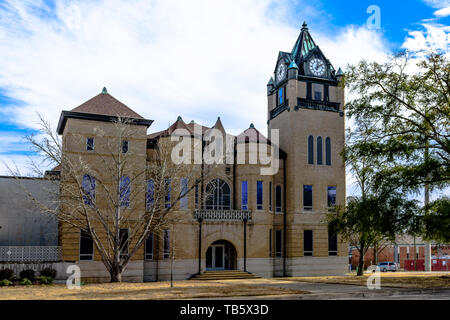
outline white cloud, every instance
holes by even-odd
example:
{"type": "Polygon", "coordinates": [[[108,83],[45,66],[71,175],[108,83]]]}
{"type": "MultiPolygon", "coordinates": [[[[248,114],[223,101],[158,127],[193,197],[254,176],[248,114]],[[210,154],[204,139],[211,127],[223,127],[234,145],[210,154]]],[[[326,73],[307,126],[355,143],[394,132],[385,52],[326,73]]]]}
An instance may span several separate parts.
{"type": "Polygon", "coordinates": [[[449,7],[450,5],[450,0],[423,0],[426,4],[432,7],[436,8],[440,8],[449,7]]]}
{"type": "Polygon", "coordinates": [[[450,5],[449,7],[445,7],[434,12],[434,15],[438,17],[445,17],[450,16],[450,5]]]}
{"type": "Polygon", "coordinates": [[[436,24],[431,24],[425,23],[421,25],[424,27],[424,30],[415,30],[408,32],[409,36],[405,40],[403,44],[403,48],[412,51],[418,51],[423,50],[429,47],[434,49],[438,49],[447,52],[449,51],[450,39],[449,35],[450,29],[448,26],[444,26],[436,24]]]}

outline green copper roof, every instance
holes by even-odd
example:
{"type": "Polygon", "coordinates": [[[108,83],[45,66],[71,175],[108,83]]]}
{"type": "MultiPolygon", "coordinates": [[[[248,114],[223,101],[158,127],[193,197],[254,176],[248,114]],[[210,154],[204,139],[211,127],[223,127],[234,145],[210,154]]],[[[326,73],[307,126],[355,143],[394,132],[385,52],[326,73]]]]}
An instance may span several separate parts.
{"type": "Polygon", "coordinates": [[[306,22],[304,22],[299,36],[293,48],[291,53],[293,57],[296,61],[300,62],[301,58],[306,56],[310,51],[316,47],[316,45],[309,32],[306,22]]]}
{"type": "Polygon", "coordinates": [[[178,116],[177,119],[177,121],[182,121],[182,117],[180,116],[178,116]]]}
{"type": "Polygon", "coordinates": [[[254,125],[255,124],[251,123],[249,128],[254,128],[254,125]]]}
{"type": "Polygon", "coordinates": [[[108,93],[106,87],[103,87],[102,92],[102,94],[107,94],[108,93]]]}
{"type": "Polygon", "coordinates": [[[271,77],[267,85],[267,86],[272,85],[274,85],[274,81],[273,77],[271,77]]]}
{"type": "Polygon", "coordinates": [[[289,66],[288,69],[299,69],[296,63],[295,64],[295,60],[293,60],[289,66]]]}
{"type": "Polygon", "coordinates": [[[344,74],[344,73],[341,68],[339,68],[336,74],[336,76],[343,76],[344,74]]]}

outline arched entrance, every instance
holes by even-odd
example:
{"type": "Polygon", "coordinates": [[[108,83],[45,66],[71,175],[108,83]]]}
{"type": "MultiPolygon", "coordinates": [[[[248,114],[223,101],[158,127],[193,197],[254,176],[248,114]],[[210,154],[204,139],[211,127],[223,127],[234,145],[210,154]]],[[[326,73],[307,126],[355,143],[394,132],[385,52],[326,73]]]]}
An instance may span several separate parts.
{"type": "Polygon", "coordinates": [[[211,244],[208,248],[206,254],[206,270],[233,270],[237,268],[236,259],[236,250],[233,245],[229,242],[225,240],[218,240],[211,244]]]}

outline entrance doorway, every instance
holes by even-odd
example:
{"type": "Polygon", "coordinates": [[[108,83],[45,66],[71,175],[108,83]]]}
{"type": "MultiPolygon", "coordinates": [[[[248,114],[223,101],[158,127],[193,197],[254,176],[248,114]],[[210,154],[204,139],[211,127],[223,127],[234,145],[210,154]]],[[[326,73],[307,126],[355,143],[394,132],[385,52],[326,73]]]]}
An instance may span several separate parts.
{"type": "Polygon", "coordinates": [[[229,242],[225,240],[220,240],[215,242],[207,249],[206,258],[206,270],[232,270],[236,268],[236,251],[233,245],[229,242]]]}

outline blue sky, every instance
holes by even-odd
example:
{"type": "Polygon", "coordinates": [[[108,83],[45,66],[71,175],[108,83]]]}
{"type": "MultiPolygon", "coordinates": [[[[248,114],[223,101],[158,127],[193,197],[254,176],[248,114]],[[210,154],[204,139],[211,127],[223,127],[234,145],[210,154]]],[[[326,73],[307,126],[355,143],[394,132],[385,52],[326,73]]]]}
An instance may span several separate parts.
{"type": "MultiPolygon", "coordinates": [[[[226,129],[235,133],[246,128],[251,123],[266,133],[266,84],[272,74],[278,51],[291,51],[304,19],[308,22],[312,36],[336,68],[365,59],[382,61],[390,52],[406,48],[414,50],[422,47],[426,41],[448,52],[449,44],[450,1],[422,0],[399,1],[357,0],[342,1],[322,0],[249,0],[185,1],[181,0],[123,1],[116,0],[76,1],[61,0],[10,1],[0,0],[0,159],[10,164],[15,164],[26,174],[27,157],[32,155],[23,140],[24,134],[37,133],[37,111],[56,126],[61,110],[70,110],[98,93],[105,85],[111,94],[145,117],[155,120],[149,132],[161,130],[181,115],[185,121],[195,120],[211,126],[220,115],[226,129]],[[370,5],[379,5],[381,16],[381,30],[368,30],[366,23],[370,15],[366,11],[370,5]]],[[[5,169],[0,164],[0,174],[6,174],[5,169]]]]}

